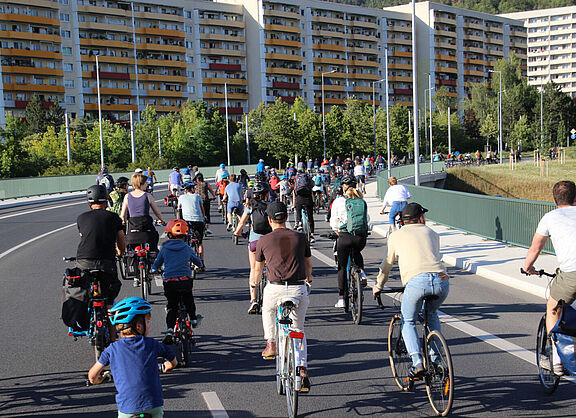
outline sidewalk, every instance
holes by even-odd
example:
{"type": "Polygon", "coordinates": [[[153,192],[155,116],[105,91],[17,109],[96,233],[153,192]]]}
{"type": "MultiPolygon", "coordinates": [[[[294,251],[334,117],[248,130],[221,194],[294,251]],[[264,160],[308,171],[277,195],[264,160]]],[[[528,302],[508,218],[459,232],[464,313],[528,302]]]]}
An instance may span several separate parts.
{"type": "MultiPolygon", "coordinates": [[[[548,281],[544,278],[540,278],[536,276],[525,276],[519,273],[528,249],[509,246],[503,243],[486,239],[453,229],[428,221],[427,225],[440,235],[440,244],[444,263],[448,266],[453,266],[468,271],[484,278],[533,295],[544,298],[548,281]]],[[[367,192],[365,197],[368,207],[371,223],[375,234],[385,237],[388,229],[388,215],[380,215],[381,203],[377,195],[377,185],[375,181],[366,186],[367,192]]],[[[535,267],[550,272],[554,272],[557,266],[556,256],[541,254],[538,259],[535,267]]],[[[426,202],[419,202],[426,208],[426,202]]],[[[430,214],[429,218],[433,218],[433,214],[430,214]]]]}

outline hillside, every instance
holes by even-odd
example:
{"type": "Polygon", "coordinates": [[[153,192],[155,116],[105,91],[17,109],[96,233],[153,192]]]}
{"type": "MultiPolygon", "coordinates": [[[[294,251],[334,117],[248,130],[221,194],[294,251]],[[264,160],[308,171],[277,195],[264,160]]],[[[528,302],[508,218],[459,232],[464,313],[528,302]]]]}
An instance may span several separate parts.
{"type": "MultiPolygon", "coordinates": [[[[439,0],[434,2],[493,14],[506,13],[549,8],[569,6],[576,4],[576,0],[464,0],[460,1],[444,0],[439,0]]],[[[404,4],[410,3],[410,1],[404,0],[344,0],[335,2],[340,3],[349,4],[367,7],[379,8],[404,4]]]]}

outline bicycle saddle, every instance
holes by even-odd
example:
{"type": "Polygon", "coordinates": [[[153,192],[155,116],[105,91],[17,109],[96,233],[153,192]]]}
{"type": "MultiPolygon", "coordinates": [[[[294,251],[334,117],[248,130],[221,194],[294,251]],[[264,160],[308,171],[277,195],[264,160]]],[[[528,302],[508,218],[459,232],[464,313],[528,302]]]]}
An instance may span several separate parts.
{"type": "Polygon", "coordinates": [[[294,308],[298,307],[299,301],[297,298],[288,297],[284,297],[279,300],[278,301],[278,306],[288,307],[292,307],[294,308]]]}

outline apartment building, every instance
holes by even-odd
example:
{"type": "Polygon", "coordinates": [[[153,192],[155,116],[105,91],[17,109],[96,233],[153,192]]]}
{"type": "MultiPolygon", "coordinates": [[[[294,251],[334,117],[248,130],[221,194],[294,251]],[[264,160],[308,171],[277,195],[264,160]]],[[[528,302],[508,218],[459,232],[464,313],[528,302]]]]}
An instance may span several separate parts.
{"type": "MultiPolygon", "coordinates": [[[[432,78],[431,83],[432,89],[444,86],[458,102],[467,97],[471,86],[489,80],[494,74],[490,72],[498,59],[508,59],[511,53],[515,53],[522,61],[522,70],[526,71],[527,51],[526,30],[523,26],[523,22],[506,17],[493,15],[431,2],[416,3],[417,29],[418,81],[420,86],[429,84],[428,73],[432,78]]],[[[411,4],[383,9],[411,13],[411,4]]],[[[424,88],[419,88],[419,100],[424,100],[424,88]]]]}
{"type": "Polygon", "coordinates": [[[550,81],[559,85],[565,93],[570,94],[572,98],[576,97],[576,42],[576,11],[576,5],[567,7],[555,8],[505,14],[501,16],[522,21],[527,29],[528,51],[528,83],[539,88],[550,81]]]}

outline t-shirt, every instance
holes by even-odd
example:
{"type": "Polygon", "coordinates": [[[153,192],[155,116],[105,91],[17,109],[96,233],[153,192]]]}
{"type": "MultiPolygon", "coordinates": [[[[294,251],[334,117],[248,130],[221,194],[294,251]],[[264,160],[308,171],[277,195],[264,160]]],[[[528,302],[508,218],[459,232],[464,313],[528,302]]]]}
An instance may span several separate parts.
{"type": "Polygon", "coordinates": [[[354,168],[354,175],[357,176],[364,176],[365,174],[365,170],[363,165],[356,165],[354,168]]]}
{"type": "Polygon", "coordinates": [[[311,257],[311,251],[304,235],[295,231],[284,228],[279,228],[259,238],[257,243],[255,255],[256,261],[261,262],[266,261],[267,277],[270,282],[300,281],[306,279],[305,260],[307,257],[311,257]]]}
{"type": "Polygon", "coordinates": [[[404,186],[399,184],[395,184],[397,185],[390,186],[387,191],[384,198],[383,206],[391,206],[393,202],[398,201],[407,201],[411,196],[410,191],[404,186]]]}
{"type": "Polygon", "coordinates": [[[178,205],[182,207],[182,213],[183,219],[189,222],[203,222],[204,218],[202,214],[202,207],[203,201],[199,194],[193,194],[187,193],[179,197],[178,201],[178,205]]]}
{"type": "Polygon", "coordinates": [[[571,272],[576,271],[576,206],[569,206],[571,207],[558,208],[545,214],[540,221],[535,233],[545,236],[550,237],[556,253],[560,269],[564,272],[571,272]]]}
{"type": "Polygon", "coordinates": [[[95,209],[83,213],[77,217],[77,226],[81,236],[77,251],[76,258],[82,259],[115,260],[116,256],[115,246],[118,232],[123,229],[121,218],[116,213],[101,209],[95,209]]]}
{"type": "Polygon", "coordinates": [[[228,202],[241,202],[242,200],[242,189],[243,189],[241,184],[234,182],[232,182],[226,186],[225,192],[228,196],[228,202]]]}
{"type": "Polygon", "coordinates": [[[172,361],[176,356],[169,348],[149,337],[137,336],[123,338],[111,344],[101,355],[98,362],[105,366],[110,365],[111,371],[117,391],[116,400],[120,412],[130,414],[139,412],[158,407],[163,406],[162,388],[159,375],[157,358],[161,357],[168,361],[172,361]]]}
{"type": "Polygon", "coordinates": [[[146,171],[143,172],[143,174],[147,176],[147,183],[152,185],[154,184],[154,180],[155,172],[151,170],[150,172],[146,171]]]}
{"type": "Polygon", "coordinates": [[[180,172],[174,171],[170,173],[169,178],[169,183],[173,185],[178,185],[182,184],[182,176],[180,172]]]}

